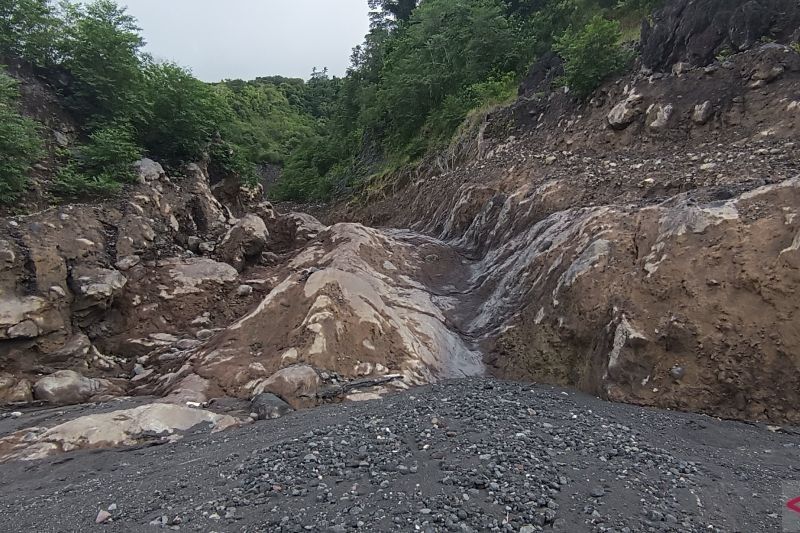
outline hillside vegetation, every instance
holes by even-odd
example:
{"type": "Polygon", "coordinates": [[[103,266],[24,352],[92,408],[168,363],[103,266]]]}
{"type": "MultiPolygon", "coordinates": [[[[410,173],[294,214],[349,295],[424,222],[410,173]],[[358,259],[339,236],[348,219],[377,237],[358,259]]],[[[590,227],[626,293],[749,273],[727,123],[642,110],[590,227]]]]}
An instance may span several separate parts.
{"type": "Polygon", "coordinates": [[[213,85],[197,80],[187,68],[171,63],[156,62],[143,51],[144,41],[135,20],[112,0],[100,0],[90,3],[54,3],[47,0],[0,0],[0,64],[16,65],[17,69],[34,72],[34,76],[57,95],[59,108],[65,110],[77,126],[77,142],[65,146],[49,146],[47,129],[23,114],[17,79],[0,71],[0,204],[12,204],[24,195],[30,180],[31,168],[49,150],[52,164],[47,192],[65,199],[110,195],[131,179],[130,163],[146,154],[170,167],[210,155],[221,173],[238,175],[246,182],[256,182],[256,166],[263,163],[282,164],[294,147],[317,132],[321,95],[312,82],[276,77],[246,82],[232,81],[213,85]]]}
{"type": "Polygon", "coordinates": [[[326,199],[349,192],[372,174],[412,164],[427,154],[448,145],[455,130],[471,112],[514,99],[519,79],[541,53],[555,49],[567,62],[563,83],[585,97],[606,77],[624,66],[628,57],[622,46],[624,30],[637,27],[640,19],[657,2],[644,0],[369,0],[373,25],[363,44],[354,49],[349,70],[344,78],[330,78],[325,70],[313,72],[309,81],[274,77],[206,84],[178,64],[158,62],[143,52],[144,41],[134,18],[112,0],[58,4],[45,0],[0,0],[0,62],[28,68],[58,95],[59,104],[78,125],[77,142],[53,147],[44,128],[22,114],[15,78],[0,74],[0,203],[12,204],[27,192],[33,166],[47,153],[50,161],[46,192],[64,199],[109,195],[131,180],[130,163],[145,155],[170,166],[210,156],[215,173],[257,183],[259,164],[283,166],[283,177],[270,194],[277,199],[299,200],[326,199]]]}
{"type": "Polygon", "coordinates": [[[335,94],[317,136],[310,137],[288,158],[283,179],[274,193],[280,198],[304,200],[345,193],[372,174],[410,164],[448,144],[457,128],[470,113],[512,100],[516,95],[519,80],[535,60],[544,53],[555,49],[566,61],[566,76],[558,82],[570,87],[581,98],[592,92],[602,81],[625,65],[629,56],[623,46],[624,36],[638,31],[642,17],[661,2],[648,0],[399,0],[371,0],[372,27],[363,44],[355,49],[346,77],[329,81],[335,94]]]}

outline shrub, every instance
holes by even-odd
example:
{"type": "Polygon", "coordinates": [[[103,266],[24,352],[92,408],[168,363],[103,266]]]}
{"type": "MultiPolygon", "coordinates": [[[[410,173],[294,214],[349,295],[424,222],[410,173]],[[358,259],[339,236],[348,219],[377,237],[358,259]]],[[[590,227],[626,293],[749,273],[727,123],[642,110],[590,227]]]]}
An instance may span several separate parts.
{"type": "Polygon", "coordinates": [[[150,116],[137,127],[142,133],[142,143],[150,153],[176,162],[192,160],[200,156],[219,128],[219,124],[231,116],[231,111],[222,96],[211,86],[193,77],[191,73],[177,65],[169,63],[148,65],[146,69],[147,100],[152,102],[150,116]]]}
{"type": "Polygon", "coordinates": [[[133,181],[134,177],[132,164],[141,157],[142,152],[135,142],[130,128],[126,125],[110,125],[99,129],[90,135],[88,144],[76,150],[75,156],[58,173],[51,187],[52,192],[57,196],[67,199],[96,198],[109,196],[119,191],[124,183],[133,181]]]}
{"type": "Polygon", "coordinates": [[[583,29],[575,31],[571,26],[557,41],[554,48],[565,61],[565,71],[564,82],[581,97],[587,97],[607,78],[623,69],[629,59],[629,54],[620,45],[621,34],[618,22],[607,20],[600,16],[594,16],[583,29]]]}
{"type": "Polygon", "coordinates": [[[73,161],[59,171],[51,187],[52,192],[57,196],[66,199],[74,200],[84,198],[96,198],[109,196],[119,191],[122,185],[116,178],[114,174],[106,172],[101,174],[91,175],[81,171],[73,161]]]}
{"type": "Polygon", "coordinates": [[[16,108],[18,94],[15,80],[0,72],[0,203],[7,204],[16,200],[25,189],[27,182],[27,174],[33,163],[42,155],[42,147],[35,122],[21,115],[16,108]]]}
{"type": "Polygon", "coordinates": [[[253,164],[249,162],[240,148],[225,141],[220,140],[213,143],[209,149],[210,163],[210,170],[212,174],[216,174],[225,177],[236,177],[244,184],[251,187],[257,185],[259,180],[253,164]]]}
{"type": "Polygon", "coordinates": [[[133,177],[132,164],[142,157],[142,150],[136,143],[130,127],[126,125],[113,125],[99,129],[90,135],[90,143],[80,151],[82,170],[113,176],[115,180],[121,182],[132,181],[133,177]]]}

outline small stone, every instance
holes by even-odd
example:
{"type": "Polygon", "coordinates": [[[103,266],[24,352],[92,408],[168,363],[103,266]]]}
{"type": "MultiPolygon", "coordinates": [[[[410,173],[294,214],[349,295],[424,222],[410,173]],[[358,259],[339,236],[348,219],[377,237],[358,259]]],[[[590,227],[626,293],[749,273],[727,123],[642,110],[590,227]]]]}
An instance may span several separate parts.
{"type": "Polygon", "coordinates": [[[204,329],[200,329],[202,330],[197,331],[196,335],[195,335],[198,340],[204,341],[209,339],[214,336],[214,332],[212,330],[204,329]]]}
{"type": "Polygon", "coordinates": [[[110,520],[111,516],[111,515],[108,511],[102,510],[100,511],[99,511],[96,517],[95,521],[97,524],[101,524],[106,522],[110,520]]]}
{"type": "Polygon", "coordinates": [[[198,340],[192,339],[180,339],[176,344],[176,348],[183,351],[193,349],[199,346],[202,343],[198,340]]]}
{"type": "Polygon", "coordinates": [[[117,505],[116,503],[112,503],[108,508],[107,510],[110,512],[117,510],[117,505]]]}
{"type": "Polygon", "coordinates": [[[136,255],[130,255],[124,257],[115,263],[116,268],[122,271],[126,271],[132,268],[138,264],[141,260],[140,256],[136,255]]]}
{"type": "Polygon", "coordinates": [[[253,292],[253,287],[249,285],[240,285],[237,289],[236,293],[238,297],[243,297],[251,295],[253,292]]]}
{"type": "Polygon", "coordinates": [[[606,492],[604,488],[599,486],[598,486],[591,488],[590,495],[595,498],[599,498],[604,496],[606,492]]]}
{"type": "Polygon", "coordinates": [[[685,369],[681,366],[676,365],[671,368],[670,373],[670,374],[674,379],[678,380],[682,378],[685,374],[685,369]]]}

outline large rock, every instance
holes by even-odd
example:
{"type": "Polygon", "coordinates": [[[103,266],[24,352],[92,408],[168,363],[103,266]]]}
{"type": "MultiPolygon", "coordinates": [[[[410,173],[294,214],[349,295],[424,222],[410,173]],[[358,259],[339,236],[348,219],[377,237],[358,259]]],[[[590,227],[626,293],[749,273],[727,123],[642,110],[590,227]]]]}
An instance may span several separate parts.
{"type": "Polygon", "coordinates": [[[751,48],[764,37],[781,42],[788,42],[792,34],[800,24],[800,4],[795,0],[674,0],[656,13],[651,24],[645,20],[642,33],[642,61],[647,68],[668,72],[675,63],[687,62],[693,65],[704,66],[710,64],[723,48],[738,52],[751,48]]]}
{"type": "Polygon", "coordinates": [[[242,270],[247,260],[253,258],[258,257],[267,245],[269,234],[263,219],[253,214],[248,214],[241,218],[227,233],[216,249],[219,259],[233,266],[238,270],[242,270]]]}
{"type": "Polygon", "coordinates": [[[109,381],[102,379],[87,378],[71,370],[62,370],[40,379],[35,383],[33,390],[35,399],[45,401],[53,404],[64,405],[83,403],[94,397],[121,394],[123,391],[109,381]]]}
{"type": "Polygon", "coordinates": [[[31,383],[26,379],[19,379],[7,373],[0,373],[0,404],[9,403],[27,403],[33,401],[33,396],[31,388],[31,383]]]}
{"type": "Polygon", "coordinates": [[[46,359],[48,363],[57,362],[84,361],[88,359],[92,348],[92,344],[90,340],[85,334],[79,333],[68,339],[66,343],[58,349],[48,354],[46,359]]]}
{"type": "Polygon", "coordinates": [[[174,441],[181,437],[178,433],[202,424],[207,424],[212,433],[235,426],[240,422],[231,416],[216,414],[209,411],[162,403],[155,403],[126,410],[121,410],[81,417],[48,429],[40,428],[29,428],[0,439],[0,463],[12,460],[33,460],[81,449],[93,449],[135,445],[151,440],[174,441]]]}
{"type": "Polygon", "coordinates": [[[251,413],[255,413],[259,420],[277,419],[295,410],[289,404],[274,394],[270,393],[262,393],[255,396],[251,401],[250,407],[251,413]]]}
{"type": "Polygon", "coordinates": [[[76,296],[73,302],[73,313],[79,324],[86,325],[94,321],[96,316],[110,307],[114,299],[126,285],[127,280],[123,274],[117,270],[97,267],[80,266],[73,269],[70,287],[76,296]]]}
{"type": "Polygon", "coordinates": [[[607,116],[607,120],[610,127],[617,130],[623,130],[633,123],[636,118],[643,113],[641,106],[643,100],[642,96],[632,91],[630,95],[613,107],[607,116]]]}
{"type": "Polygon", "coordinates": [[[139,181],[141,184],[159,180],[166,176],[166,174],[162,166],[158,163],[148,158],[145,158],[138,161],[133,165],[139,181]]]}
{"type": "Polygon", "coordinates": [[[312,407],[318,403],[317,395],[321,381],[315,369],[308,365],[294,365],[276,372],[256,388],[255,395],[259,395],[266,391],[275,394],[296,409],[312,407]]]}
{"type": "Polygon", "coordinates": [[[0,299],[0,339],[7,338],[27,338],[37,336],[40,332],[39,324],[44,324],[47,320],[47,315],[52,305],[46,299],[36,296],[17,297],[13,295],[2,295],[0,299]]]}

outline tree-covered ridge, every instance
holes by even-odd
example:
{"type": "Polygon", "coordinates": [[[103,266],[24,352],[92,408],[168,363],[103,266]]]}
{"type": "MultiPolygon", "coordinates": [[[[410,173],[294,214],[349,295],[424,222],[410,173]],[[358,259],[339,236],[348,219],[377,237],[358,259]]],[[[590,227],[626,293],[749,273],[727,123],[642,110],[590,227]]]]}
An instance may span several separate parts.
{"type": "MultiPolygon", "coordinates": [[[[69,198],[104,195],[115,191],[132,178],[129,164],[144,154],[170,166],[199,159],[208,154],[219,156],[213,167],[220,172],[237,175],[246,181],[256,181],[256,165],[264,163],[283,164],[291,150],[318,131],[318,121],[333,95],[309,82],[278,77],[210,84],[198,80],[185,68],[175,64],[157,62],[143,52],[144,41],[134,18],[112,0],[96,0],[90,3],[67,2],[59,4],[46,0],[0,0],[0,64],[6,61],[27,65],[58,93],[60,105],[69,112],[79,127],[79,144],[53,154],[58,167],[49,189],[54,195],[69,198]]],[[[0,80],[0,157],[4,161],[0,170],[0,203],[13,203],[25,190],[30,169],[42,154],[42,137],[33,122],[19,114],[19,96],[12,79],[5,75],[0,80]]]]}
{"type": "Polygon", "coordinates": [[[337,91],[317,135],[305,141],[287,160],[283,178],[275,192],[278,197],[297,200],[320,199],[351,189],[361,179],[385,169],[410,164],[448,144],[454,132],[470,112],[514,99],[519,79],[541,54],[554,50],[565,59],[566,76],[560,81],[581,98],[589,94],[607,77],[625,66],[629,57],[622,46],[623,30],[638,29],[642,17],[661,2],[654,0],[370,0],[372,27],[363,44],[354,50],[347,76],[333,84],[337,91]]]}

